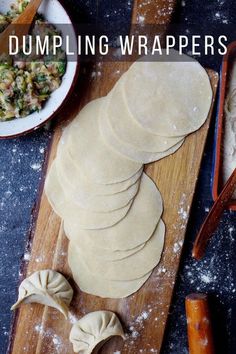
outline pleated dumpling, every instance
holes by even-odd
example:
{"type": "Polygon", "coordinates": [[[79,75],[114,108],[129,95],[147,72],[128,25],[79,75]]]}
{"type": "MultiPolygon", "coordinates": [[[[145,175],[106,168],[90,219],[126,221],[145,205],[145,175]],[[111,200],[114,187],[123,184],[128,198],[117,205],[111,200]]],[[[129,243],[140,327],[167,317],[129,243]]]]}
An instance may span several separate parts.
{"type": "Polygon", "coordinates": [[[11,310],[15,310],[22,303],[31,303],[35,302],[56,308],[67,318],[68,312],[68,308],[72,299],[73,295],[73,290],[69,283],[63,275],[53,270],[48,269],[44,270],[41,270],[34,273],[27,278],[20,284],[19,291],[18,299],[16,303],[11,307],[11,310]]]}
{"type": "Polygon", "coordinates": [[[86,354],[90,354],[96,347],[100,346],[113,336],[120,336],[123,338],[125,338],[124,332],[121,324],[118,318],[115,313],[108,311],[96,311],[90,313],[86,315],[74,324],[71,330],[70,335],[70,340],[73,345],[73,349],[75,353],[86,354]]]}

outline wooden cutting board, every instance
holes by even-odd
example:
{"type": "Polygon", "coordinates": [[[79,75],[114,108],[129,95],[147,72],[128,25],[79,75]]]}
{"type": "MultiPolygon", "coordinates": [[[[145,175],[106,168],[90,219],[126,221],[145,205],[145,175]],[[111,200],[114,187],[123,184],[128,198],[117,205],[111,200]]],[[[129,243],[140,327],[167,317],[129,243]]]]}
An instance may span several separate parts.
{"type": "MultiPolygon", "coordinates": [[[[48,268],[55,269],[68,277],[75,290],[75,295],[72,303],[70,320],[66,321],[61,314],[54,309],[35,304],[22,306],[16,313],[8,353],[19,354],[54,354],[58,353],[67,354],[73,353],[72,346],[69,341],[69,333],[74,320],[91,311],[103,309],[115,311],[119,316],[129,337],[125,342],[118,338],[112,338],[99,352],[105,354],[118,354],[159,353],[161,347],[173,290],[177,273],[188,220],[210,121],[211,110],[207,121],[199,131],[189,136],[181,148],[175,154],[155,163],[146,166],[146,171],[156,183],[163,197],[164,203],[164,211],[163,218],[167,227],[165,247],[161,262],[156,268],[147,283],[135,294],[125,299],[117,300],[100,298],[82,293],[73,282],[67,262],[67,250],[68,242],[63,232],[61,221],[52,210],[48,203],[44,193],[40,193],[38,204],[34,212],[36,222],[30,233],[30,248],[31,256],[29,262],[23,266],[22,272],[24,277],[37,270],[48,268]]],[[[60,114],[59,121],[54,130],[53,138],[46,159],[50,165],[55,156],[58,142],[62,128],[66,123],[64,118],[70,121],[86,103],[95,98],[106,95],[122,73],[128,68],[129,64],[125,63],[110,63],[98,63],[96,69],[98,74],[94,75],[94,68],[85,72],[81,71],[80,79],[69,102],[60,114]]],[[[148,5],[147,17],[149,22],[153,19],[157,6],[163,6],[168,2],[159,0],[148,5]]],[[[209,69],[208,71],[215,97],[218,80],[218,75],[209,69]]],[[[143,9],[137,1],[134,8],[133,23],[138,16],[143,14],[137,10],[143,9]]],[[[165,10],[159,22],[168,22],[171,16],[165,10]]]]}

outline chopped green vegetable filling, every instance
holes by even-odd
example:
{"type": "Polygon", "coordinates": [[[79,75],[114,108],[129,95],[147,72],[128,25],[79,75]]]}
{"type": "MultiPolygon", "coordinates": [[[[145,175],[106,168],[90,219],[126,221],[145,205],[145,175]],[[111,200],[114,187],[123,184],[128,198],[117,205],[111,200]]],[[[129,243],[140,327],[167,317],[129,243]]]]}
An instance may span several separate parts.
{"type": "MultiPolygon", "coordinates": [[[[35,57],[31,62],[24,60],[23,54],[13,61],[8,58],[0,58],[0,121],[6,121],[11,119],[24,117],[36,111],[40,111],[52,92],[60,86],[62,77],[65,73],[66,69],[66,59],[64,51],[59,51],[57,58],[51,54],[44,57],[35,57]]],[[[11,10],[5,15],[0,13],[0,32],[4,30],[10,22],[23,12],[30,0],[18,0],[15,4],[11,5],[11,10]]],[[[37,15],[34,27],[32,33],[37,35],[39,30],[41,36],[50,35],[48,36],[58,35],[59,33],[55,27],[45,21],[42,15],[37,15]]]]}

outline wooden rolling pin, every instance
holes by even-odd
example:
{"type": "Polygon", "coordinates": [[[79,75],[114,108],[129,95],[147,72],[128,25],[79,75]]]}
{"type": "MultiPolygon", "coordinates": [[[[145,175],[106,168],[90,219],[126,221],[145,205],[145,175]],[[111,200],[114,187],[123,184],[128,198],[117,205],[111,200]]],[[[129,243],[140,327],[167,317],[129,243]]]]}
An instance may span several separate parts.
{"type": "Polygon", "coordinates": [[[213,341],[212,329],[207,299],[207,295],[203,294],[191,294],[186,297],[185,303],[187,322],[188,337],[189,349],[189,354],[215,354],[214,348],[213,341]]]}

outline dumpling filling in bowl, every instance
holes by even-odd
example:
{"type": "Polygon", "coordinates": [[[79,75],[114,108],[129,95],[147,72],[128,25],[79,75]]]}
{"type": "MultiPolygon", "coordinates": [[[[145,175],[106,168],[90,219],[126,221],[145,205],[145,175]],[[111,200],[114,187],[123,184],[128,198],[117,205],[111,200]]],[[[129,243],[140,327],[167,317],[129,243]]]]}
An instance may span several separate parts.
{"type": "MultiPolygon", "coordinates": [[[[60,50],[56,57],[52,55],[52,48],[47,56],[33,54],[29,58],[25,58],[23,54],[14,59],[10,59],[5,62],[0,61],[0,121],[5,121],[17,118],[25,117],[34,112],[42,109],[44,104],[48,99],[53,91],[55,91],[61,84],[62,78],[66,70],[66,56],[63,50],[60,50]]],[[[61,33],[52,25],[45,21],[42,15],[37,14],[34,25],[32,29],[32,36],[39,35],[43,38],[46,35],[50,37],[61,33]]],[[[25,8],[30,0],[18,0],[17,3],[12,5],[10,11],[4,15],[0,13],[0,31],[3,31],[11,21],[17,17],[25,8]]],[[[33,48],[32,52],[35,52],[33,48]]]]}

